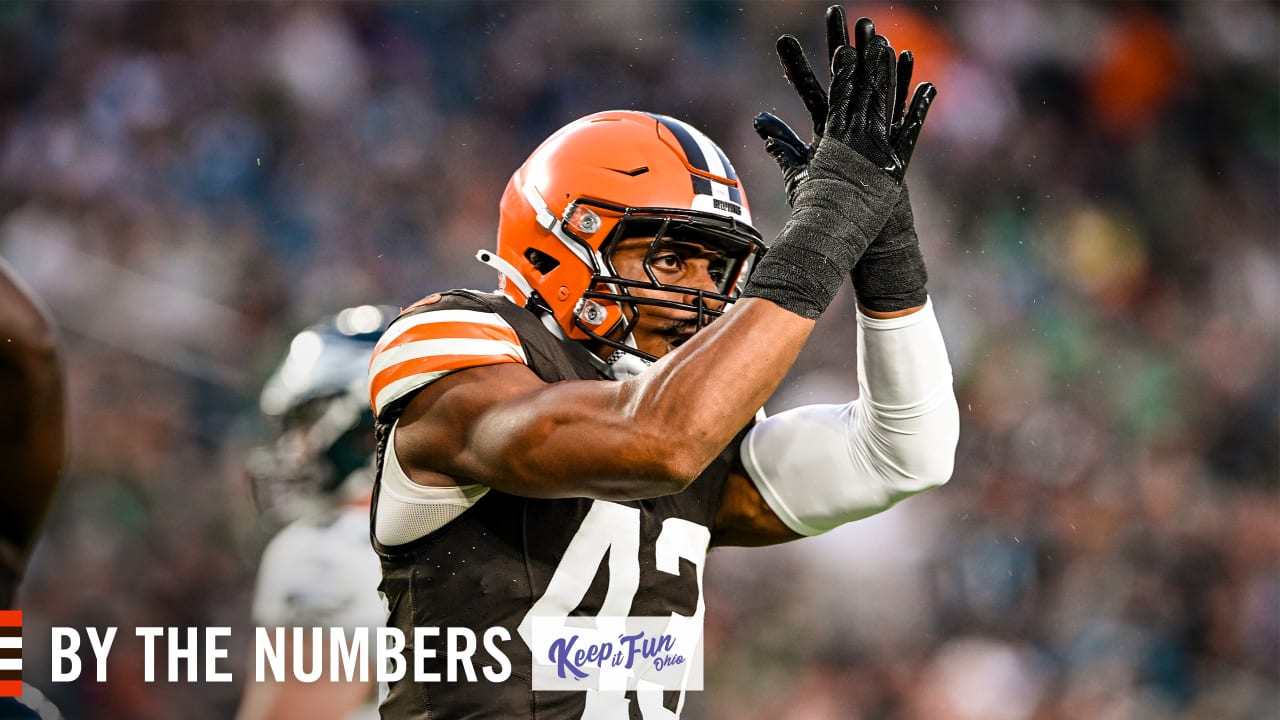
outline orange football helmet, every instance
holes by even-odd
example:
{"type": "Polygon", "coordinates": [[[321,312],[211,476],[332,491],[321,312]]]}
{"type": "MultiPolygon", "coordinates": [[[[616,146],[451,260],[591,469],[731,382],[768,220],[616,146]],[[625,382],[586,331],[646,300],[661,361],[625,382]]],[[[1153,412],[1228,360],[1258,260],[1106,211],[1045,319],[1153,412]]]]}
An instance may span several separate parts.
{"type": "Polygon", "coordinates": [[[707,301],[724,308],[737,297],[764,245],[758,231],[752,226],[749,205],[732,166],[721,149],[697,129],[671,117],[635,111],[607,111],[580,118],[557,131],[537,148],[511,178],[502,197],[496,254],[482,250],[477,257],[501,272],[500,290],[517,304],[552,317],[569,339],[600,342],[652,361],[652,356],[637,350],[629,337],[643,303],[696,311],[700,327],[722,312],[707,306],[707,301]],[[715,292],[660,283],[648,262],[660,240],[673,238],[716,248],[725,254],[726,265],[717,274],[715,292]],[[646,281],[619,277],[612,264],[612,253],[620,239],[653,237],[645,259],[646,281]],[[628,291],[637,288],[662,290],[681,300],[640,298],[628,291]]]}

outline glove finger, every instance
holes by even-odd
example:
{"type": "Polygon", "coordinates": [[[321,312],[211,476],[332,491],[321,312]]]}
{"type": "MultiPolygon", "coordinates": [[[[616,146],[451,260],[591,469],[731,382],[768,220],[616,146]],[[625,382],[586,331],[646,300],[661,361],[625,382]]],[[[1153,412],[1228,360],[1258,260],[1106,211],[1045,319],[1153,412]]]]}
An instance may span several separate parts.
{"type": "Polygon", "coordinates": [[[878,117],[883,121],[884,132],[883,137],[888,140],[892,127],[892,122],[897,106],[897,55],[891,45],[886,38],[881,70],[883,79],[881,87],[882,91],[881,101],[883,104],[879,111],[878,117]]]}
{"type": "Polygon", "coordinates": [[[822,137],[829,108],[827,96],[812,69],[798,40],[792,35],[783,35],[777,42],[776,49],[786,77],[791,85],[795,88],[812,119],[815,137],[822,137]]]}
{"type": "MultiPolygon", "coordinates": [[[[854,119],[858,127],[854,133],[861,135],[871,133],[873,137],[878,136],[881,131],[880,117],[882,110],[885,80],[883,68],[884,51],[888,41],[880,35],[875,35],[868,41],[863,55],[854,53],[858,67],[852,83],[854,88],[849,116],[854,119]]],[[[883,129],[887,131],[887,124],[883,129]]]]}
{"type": "Polygon", "coordinates": [[[905,50],[898,55],[897,70],[897,78],[894,108],[893,127],[896,131],[902,124],[906,109],[908,95],[910,91],[914,60],[913,53],[909,50],[905,50]]]}
{"type": "Polygon", "coordinates": [[[826,32],[829,63],[834,60],[835,54],[839,47],[850,44],[848,28],[843,8],[838,5],[833,5],[826,11],[826,32]]]}
{"type": "Polygon", "coordinates": [[[777,140],[797,149],[798,154],[803,154],[803,150],[806,146],[802,140],[787,123],[771,113],[764,112],[757,115],[753,120],[753,126],[758,135],[767,142],[771,140],[777,140]]]}
{"type": "Polygon", "coordinates": [[[919,135],[930,107],[937,95],[937,88],[931,82],[924,82],[917,87],[904,120],[902,127],[894,144],[895,150],[904,168],[908,165],[915,148],[919,135]]]}
{"type": "Polygon", "coordinates": [[[859,60],[864,60],[866,48],[875,34],[875,27],[873,22],[870,18],[862,17],[856,22],[854,32],[854,45],[857,50],[859,60]]]}
{"type": "Polygon", "coordinates": [[[776,138],[768,138],[765,143],[765,149],[774,159],[782,170],[786,171],[790,168],[798,168],[806,165],[806,159],[799,149],[787,143],[776,138]]]}
{"type": "Polygon", "coordinates": [[[892,51],[885,36],[875,35],[866,47],[865,57],[861,58],[863,69],[861,74],[866,87],[866,97],[865,110],[869,129],[877,136],[887,136],[891,112],[893,85],[894,81],[888,69],[893,65],[892,51]]]}
{"type": "Polygon", "coordinates": [[[848,130],[852,117],[855,117],[855,102],[868,93],[859,92],[860,88],[858,68],[859,64],[856,49],[846,45],[837,49],[832,61],[831,111],[828,121],[828,134],[835,134],[844,142],[848,142],[848,130]]]}

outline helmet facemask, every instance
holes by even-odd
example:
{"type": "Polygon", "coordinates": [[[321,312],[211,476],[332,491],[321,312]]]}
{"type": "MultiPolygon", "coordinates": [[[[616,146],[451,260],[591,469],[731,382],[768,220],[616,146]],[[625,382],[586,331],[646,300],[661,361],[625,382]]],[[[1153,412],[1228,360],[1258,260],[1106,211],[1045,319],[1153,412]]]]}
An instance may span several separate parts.
{"type": "Polygon", "coordinates": [[[375,346],[398,309],[391,306],[363,306],[347,308],[301,331],[290,343],[289,350],[264,385],[259,402],[263,415],[273,423],[272,441],[251,450],[246,460],[246,474],[258,509],[283,521],[324,513],[351,499],[361,497],[371,487],[375,446],[372,413],[368,398],[368,368],[375,346]]]}
{"type": "Polygon", "coordinates": [[[371,481],[372,464],[370,459],[374,450],[372,413],[361,396],[353,393],[314,398],[290,409],[280,420],[279,433],[274,443],[252,449],[245,463],[255,502],[260,511],[286,521],[324,511],[332,505],[336,495],[357,494],[371,481]],[[354,480],[361,472],[370,475],[359,483],[354,480]]]}
{"type": "Polygon", "coordinates": [[[580,200],[567,208],[559,230],[587,251],[594,272],[574,315],[574,326],[592,340],[651,362],[658,358],[634,346],[631,336],[641,317],[641,306],[658,307],[693,313],[695,329],[701,329],[725,312],[738,297],[764,245],[754,228],[727,217],[697,211],[666,208],[624,208],[592,200],[580,200]],[[710,256],[708,262],[714,290],[664,283],[653,263],[654,257],[669,250],[678,253],[710,256]],[[615,265],[616,253],[626,240],[649,238],[642,265],[645,278],[624,277],[615,265]],[[583,232],[606,225],[601,216],[617,219],[597,253],[583,232]],[[660,293],[658,297],[636,295],[636,290],[660,293]]]}

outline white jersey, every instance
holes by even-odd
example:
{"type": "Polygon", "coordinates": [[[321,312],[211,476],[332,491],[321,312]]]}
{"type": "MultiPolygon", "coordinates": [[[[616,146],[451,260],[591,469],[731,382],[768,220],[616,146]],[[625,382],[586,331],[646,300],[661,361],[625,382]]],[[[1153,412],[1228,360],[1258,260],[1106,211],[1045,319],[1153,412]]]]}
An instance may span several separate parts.
{"type": "MultiPolygon", "coordinates": [[[[321,521],[310,519],[298,520],[285,527],[270,541],[262,556],[257,578],[252,610],[253,621],[257,626],[366,628],[373,629],[385,625],[386,609],[377,590],[382,576],[380,562],[369,541],[369,509],[365,506],[350,506],[321,521]]],[[[351,720],[377,718],[377,702],[372,698],[351,720]]]]}
{"type": "Polygon", "coordinates": [[[369,512],[367,507],[357,506],[343,509],[324,525],[312,520],[298,520],[287,526],[271,540],[263,554],[258,574],[252,613],[255,623],[261,626],[375,628],[385,623],[385,610],[377,591],[381,576],[380,562],[369,541],[369,512]]]}

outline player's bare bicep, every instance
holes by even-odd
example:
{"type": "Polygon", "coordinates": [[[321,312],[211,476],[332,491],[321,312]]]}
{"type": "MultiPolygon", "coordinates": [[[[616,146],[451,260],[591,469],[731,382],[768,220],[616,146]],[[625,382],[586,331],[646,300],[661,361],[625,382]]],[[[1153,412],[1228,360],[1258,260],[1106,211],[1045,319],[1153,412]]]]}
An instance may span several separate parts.
{"type": "Polygon", "coordinates": [[[803,537],[786,526],[768,505],[739,463],[729,475],[721,495],[721,504],[716,516],[712,540],[712,546],[761,546],[791,541],[803,537]]]}
{"type": "Polygon", "coordinates": [[[402,468],[414,482],[424,485],[441,486],[481,481],[491,472],[473,452],[472,444],[478,425],[490,410],[504,403],[546,387],[545,383],[524,364],[502,363],[457,371],[440,378],[419,392],[404,409],[397,424],[395,438],[395,451],[402,468]]]}

